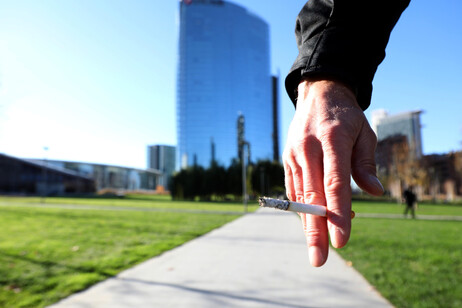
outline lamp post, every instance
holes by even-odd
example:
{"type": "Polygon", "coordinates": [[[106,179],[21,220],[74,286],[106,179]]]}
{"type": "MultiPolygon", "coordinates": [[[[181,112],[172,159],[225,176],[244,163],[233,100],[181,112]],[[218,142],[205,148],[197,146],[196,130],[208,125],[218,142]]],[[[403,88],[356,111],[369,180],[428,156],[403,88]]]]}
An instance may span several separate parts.
{"type": "Polygon", "coordinates": [[[244,212],[247,212],[247,205],[248,201],[247,190],[247,179],[245,159],[245,150],[247,147],[247,154],[249,162],[250,160],[250,143],[244,139],[245,131],[245,120],[243,115],[239,114],[237,122],[238,148],[238,156],[241,160],[242,172],[242,190],[243,198],[244,212]]]}
{"type": "Polygon", "coordinates": [[[242,155],[241,159],[242,169],[242,178],[243,196],[244,212],[247,213],[248,202],[247,189],[247,176],[245,160],[245,145],[247,145],[245,142],[242,147],[242,155]]]}

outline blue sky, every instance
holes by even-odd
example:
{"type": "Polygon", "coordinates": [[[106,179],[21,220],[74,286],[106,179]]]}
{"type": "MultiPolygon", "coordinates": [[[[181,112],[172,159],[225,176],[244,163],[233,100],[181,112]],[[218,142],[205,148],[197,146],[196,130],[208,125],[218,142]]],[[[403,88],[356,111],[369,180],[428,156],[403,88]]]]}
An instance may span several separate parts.
{"type": "MultiPolygon", "coordinates": [[[[146,164],[146,145],[151,144],[176,144],[175,108],[177,47],[178,0],[65,0],[22,1],[2,0],[0,5],[0,152],[20,157],[57,159],[111,164],[144,168],[146,164]]],[[[438,5],[428,0],[414,0],[404,13],[392,34],[387,50],[387,57],[379,68],[375,78],[372,105],[366,112],[367,117],[371,110],[384,108],[393,113],[423,108],[423,148],[425,154],[449,152],[460,149],[462,138],[462,3],[456,0],[447,0],[438,5]]],[[[282,146],[294,109],[283,88],[283,80],[297,54],[293,31],[296,15],[306,1],[300,0],[231,0],[246,7],[267,21],[270,25],[272,73],[280,72],[281,123],[282,146]]]]}

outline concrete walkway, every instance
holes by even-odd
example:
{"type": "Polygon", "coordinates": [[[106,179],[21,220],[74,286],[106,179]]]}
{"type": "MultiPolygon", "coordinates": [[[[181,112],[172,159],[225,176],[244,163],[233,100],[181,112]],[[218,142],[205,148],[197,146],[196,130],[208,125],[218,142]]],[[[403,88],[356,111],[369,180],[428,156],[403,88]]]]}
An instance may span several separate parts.
{"type": "Polygon", "coordinates": [[[372,288],[361,275],[345,263],[335,252],[331,250],[328,262],[322,268],[312,268],[309,264],[306,246],[300,220],[296,214],[266,209],[262,209],[255,213],[246,215],[201,237],[132,268],[85,291],[71,296],[52,306],[54,308],[73,307],[77,308],[106,307],[162,307],[197,307],[201,308],[214,307],[391,307],[391,305],[372,288]]]}

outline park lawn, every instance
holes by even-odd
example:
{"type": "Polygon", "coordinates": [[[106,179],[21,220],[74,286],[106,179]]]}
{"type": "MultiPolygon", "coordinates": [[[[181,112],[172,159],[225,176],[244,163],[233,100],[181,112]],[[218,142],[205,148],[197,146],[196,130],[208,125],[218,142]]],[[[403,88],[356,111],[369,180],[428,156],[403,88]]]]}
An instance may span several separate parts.
{"type": "Polygon", "coordinates": [[[84,289],[97,282],[112,276],[123,270],[151,257],[158,255],[224,224],[240,216],[220,213],[186,213],[123,211],[79,210],[52,208],[41,208],[37,206],[0,206],[0,307],[42,307],[53,303],[77,291],[84,289]]]}
{"type": "MultiPolygon", "coordinates": [[[[12,203],[26,205],[41,205],[42,203],[53,205],[78,205],[128,207],[147,208],[185,210],[221,211],[228,212],[244,212],[243,204],[238,202],[210,202],[172,201],[170,196],[156,195],[127,195],[123,198],[111,197],[83,197],[79,198],[65,197],[48,197],[44,199],[40,197],[10,197],[0,196],[0,205],[3,203],[11,204],[12,203]]],[[[255,202],[249,202],[247,210],[251,213],[258,208],[258,204],[255,202]]]]}
{"type": "MultiPolygon", "coordinates": [[[[0,307],[43,307],[115,274],[144,260],[170,249],[211,230],[239,216],[228,212],[242,212],[242,203],[184,202],[171,201],[168,196],[144,196],[136,195],[123,198],[46,198],[46,204],[66,204],[152,208],[199,209],[213,212],[203,213],[190,213],[84,210],[51,208],[40,207],[40,198],[0,198],[0,205],[15,204],[22,206],[0,206],[0,289],[0,307]]],[[[386,297],[397,307],[449,307],[462,306],[461,240],[457,236],[460,232],[461,222],[358,218],[353,219],[353,232],[349,245],[338,251],[348,260],[386,297]]],[[[392,203],[362,201],[353,203],[353,209],[360,213],[402,213],[403,207],[392,203]]],[[[420,205],[418,214],[462,215],[462,207],[450,205],[420,205]]],[[[251,205],[248,209],[253,210],[258,206],[251,205]]]]}
{"type": "MultiPolygon", "coordinates": [[[[206,202],[172,201],[170,196],[154,195],[141,195],[127,195],[123,198],[109,197],[99,197],[95,198],[87,197],[78,198],[60,197],[47,197],[44,201],[45,204],[56,205],[82,205],[128,207],[147,208],[185,210],[221,211],[228,212],[243,212],[243,205],[239,202],[206,202]]],[[[358,213],[400,214],[404,213],[404,205],[391,202],[373,201],[353,201],[353,210],[358,213]]],[[[416,212],[419,215],[433,215],[462,216],[462,205],[440,204],[436,204],[420,203],[416,212]]],[[[0,205],[3,203],[15,203],[23,205],[41,205],[42,199],[39,197],[8,197],[0,196],[0,205]]],[[[258,205],[254,200],[248,203],[248,211],[252,212],[258,209],[258,205]]]]}
{"type": "MultiPolygon", "coordinates": [[[[393,203],[391,202],[369,201],[353,201],[352,206],[353,210],[357,213],[368,213],[391,214],[403,214],[405,208],[404,204],[393,203]]],[[[462,205],[450,204],[441,204],[419,203],[416,211],[416,215],[433,215],[456,216],[462,216],[462,205]]]]}
{"type": "Polygon", "coordinates": [[[351,238],[346,247],[337,250],[345,260],[351,261],[353,266],[385,297],[396,307],[462,307],[462,239],[460,233],[462,229],[462,222],[452,221],[430,221],[418,220],[355,218],[353,221],[351,238]]]}

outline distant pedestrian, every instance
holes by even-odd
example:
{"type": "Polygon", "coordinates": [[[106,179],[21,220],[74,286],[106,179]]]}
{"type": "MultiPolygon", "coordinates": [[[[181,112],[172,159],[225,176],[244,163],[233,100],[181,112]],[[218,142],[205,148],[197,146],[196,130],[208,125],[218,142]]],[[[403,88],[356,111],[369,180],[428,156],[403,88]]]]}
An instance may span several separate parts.
{"type": "Polygon", "coordinates": [[[404,216],[407,217],[407,213],[410,211],[413,219],[414,218],[415,220],[415,210],[417,198],[415,193],[413,192],[413,188],[414,187],[410,186],[404,191],[403,195],[404,201],[405,199],[406,207],[404,212],[404,216]]]}

